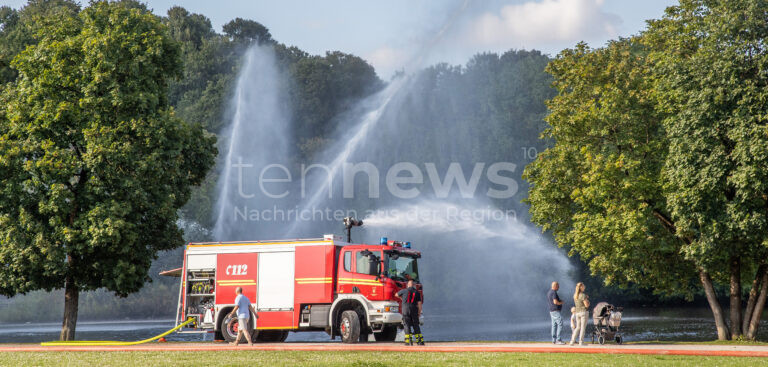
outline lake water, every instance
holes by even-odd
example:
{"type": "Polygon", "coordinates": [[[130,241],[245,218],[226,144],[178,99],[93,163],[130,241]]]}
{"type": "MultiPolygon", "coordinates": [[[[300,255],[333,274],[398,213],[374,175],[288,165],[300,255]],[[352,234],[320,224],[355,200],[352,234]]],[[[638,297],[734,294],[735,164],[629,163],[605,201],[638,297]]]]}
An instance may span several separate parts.
{"type": "MultiPolygon", "coordinates": [[[[517,319],[511,317],[476,315],[449,315],[431,316],[426,313],[423,333],[428,341],[456,341],[475,340],[498,341],[549,341],[549,317],[545,315],[538,319],[517,319]]],[[[625,341],[701,341],[712,340],[716,338],[713,322],[708,309],[693,309],[676,308],[672,309],[625,309],[621,328],[625,341]]],[[[139,340],[157,335],[173,327],[172,320],[121,320],[119,321],[82,321],[78,323],[77,336],[78,340],[122,340],[126,341],[139,340]]],[[[60,323],[22,323],[0,324],[0,343],[24,343],[57,340],[60,329],[60,323]]],[[[331,341],[324,332],[300,332],[290,334],[288,341],[331,341]]],[[[173,333],[166,338],[170,341],[211,341],[213,334],[183,334],[173,333]]],[[[764,340],[768,339],[768,321],[763,321],[760,328],[759,339],[764,340]]],[[[568,320],[564,318],[563,339],[568,339],[570,335],[568,320]]]]}

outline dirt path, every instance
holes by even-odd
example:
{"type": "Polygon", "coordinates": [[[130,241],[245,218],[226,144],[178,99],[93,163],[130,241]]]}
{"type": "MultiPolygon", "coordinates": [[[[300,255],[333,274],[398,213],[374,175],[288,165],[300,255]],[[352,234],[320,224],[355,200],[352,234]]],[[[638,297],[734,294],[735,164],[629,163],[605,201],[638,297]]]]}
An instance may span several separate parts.
{"type": "Polygon", "coordinates": [[[234,346],[222,343],[206,343],[155,342],[134,346],[55,346],[43,347],[37,344],[0,344],[0,352],[81,351],[190,351],[260,350],[265,351],[373,351],[410,352],[518,352],[541,353],[581,353],[671,355],[732,356],[759,357],[768,357],[768,346],[730,345],[676,344],[594,345],[589,344],[582,347],[558,346],[547,343],[481,343],[441,342],[429,343],[425,346],[406,346],[399,343],[374,343],[354,344],[328,343],[291,343],[257,344],[252,347],[246,345],[234,346]]]}

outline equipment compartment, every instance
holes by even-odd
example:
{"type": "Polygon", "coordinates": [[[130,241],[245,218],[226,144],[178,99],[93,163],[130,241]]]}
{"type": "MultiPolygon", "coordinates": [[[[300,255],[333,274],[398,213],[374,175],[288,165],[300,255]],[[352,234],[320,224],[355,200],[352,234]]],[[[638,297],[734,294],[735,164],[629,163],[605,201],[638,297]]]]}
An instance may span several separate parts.
{"type": "Polygon", "coordinates": [[[211,328],[215,325],[213,316],[215,301],[215,269],[206,269],[204,270],[188,270],[186,277],[186,313],[188,317],[195,317],[196,321],[193,327],[200,328],[211,328]]]}

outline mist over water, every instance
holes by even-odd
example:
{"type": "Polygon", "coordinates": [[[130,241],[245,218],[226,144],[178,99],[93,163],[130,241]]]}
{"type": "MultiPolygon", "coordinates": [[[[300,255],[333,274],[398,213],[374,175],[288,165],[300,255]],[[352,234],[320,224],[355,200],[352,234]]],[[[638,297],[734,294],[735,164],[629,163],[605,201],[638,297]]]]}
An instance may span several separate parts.
{"type": "MultiPolygon", "coordinates": [[[[393,207],[382,208],[364,219],[366,228],[378,230],[386,229],[422,231],[431,234],[453,234],[467,231],[472,233],[472,237],[478,240],[485,240],[495,238],[502,238],[509,241],[523,241],[542,236],[503,211],[489,205],[482,206],[476,201],[461,204],[460,200],[445,200],[425,199],[413,204],[403,203],[393,207]]],[[[558,253],[555,248],[548,246],[543,249],[553,255],[558,253]]]]}
{"type": "Polygon", "coordinates": [[[437,315],[458,313],[459,317],[467,310],[510,318],[536,318],[544,315],[545,306],[543,294],[552,280],[560,280],[562,289],[561,297],[566,300],[574,285],[569,276],[572,267],[565,256],[548,240],[529,224],[522,223],[490,204],[481,200],[464,201],[460,199],[446,200],[424,199],[411,204],[402,203],[386,208],[363,220],[367,235],[388,234],[390,238],[411,241],[413,248],[422,252],[419,267],[425,289],[425,298],[435,302],[429,306],[425,303],[426,312],[432,312],[437,315]]]}

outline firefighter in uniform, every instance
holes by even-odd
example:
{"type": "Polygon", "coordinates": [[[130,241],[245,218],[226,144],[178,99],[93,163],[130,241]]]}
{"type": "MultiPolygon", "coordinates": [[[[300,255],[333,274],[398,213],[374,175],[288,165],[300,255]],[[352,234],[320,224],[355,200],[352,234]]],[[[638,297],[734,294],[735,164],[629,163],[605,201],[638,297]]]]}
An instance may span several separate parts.
{"type": "Polygon", "coordinates": [[[408,279],[407,288],[401,290],[395,295],[402,300],[402,312],[405,331],[405,345],[411,345],[415,342],[419,345],[424,345],[423,335],[421,334],[420,325],[420,318],[422,311],[422,296],[414,286],[414,281],[408,279]]]}

